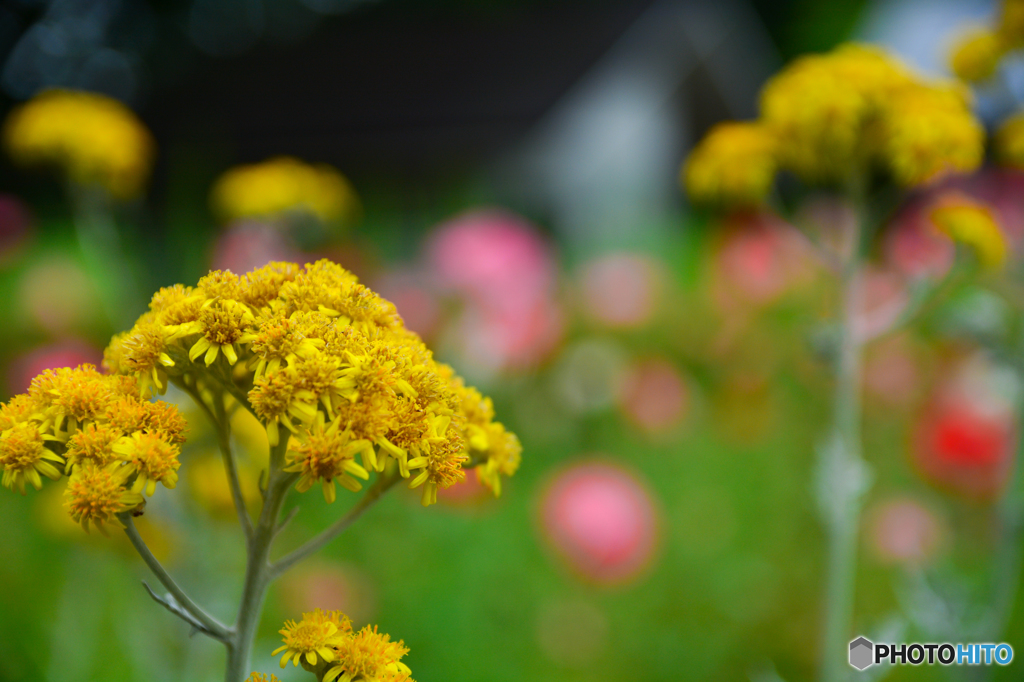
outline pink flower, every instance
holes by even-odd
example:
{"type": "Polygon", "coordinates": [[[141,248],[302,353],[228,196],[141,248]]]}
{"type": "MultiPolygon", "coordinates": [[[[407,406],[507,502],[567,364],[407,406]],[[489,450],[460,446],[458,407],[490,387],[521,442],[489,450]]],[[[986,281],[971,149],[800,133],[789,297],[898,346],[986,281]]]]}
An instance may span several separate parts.
{"type": "Polygon", "coordinates": [[[608,463],[589,462],[573,465],[557,474],[548,486],[541,500],[541,521],[545,536],[555,551],[575,571],[588,580],[603,584],[627,583],[637,579],[652,562],[658,542],[658,521],[653,499],[646,487],[637,477],[619,466],[608,463]]]}
{"type": "Polygon", "coordinates": [[[873,550],[880,560],[886,563],[908,564],[917,566],[925,563],[933,557],[941,543],[943,532],[942,524],[933,512],[916,500],[908,498],[896,498],[878,505],[868,512],[868,538],[873,550]]]}
{"type": "Polygon", "coordinates": [[[620,408],[629,420],[648,433],[658,433],[670,430],[680,424],[684,419],[689,406],[690,396],[685,381],[672,363],[661,358],[653,358],[636,363],[628,372],[619,396],[620,408]]]}
{"type": "Polygon", "coordinates": [[[90,363],[98,366],[102,360],[102,350],[84,341],[76,339],[66,339],[35,348],[11,360],[8,370],[8,392],[12,395],[26,392],[33,378],[47,369],[66,367],[76,367],[81,364],[90,363]]]}
{"type": "Polygon", "coordinates": [[[664,278],[660,265],[655,261],[643,255],[626,253],[613,253],[594,260],[585,265],[580,276],[581,303],[587,316],[601,325],[612,328],[637,328],[650,321],[654,315],[664,278]]]}

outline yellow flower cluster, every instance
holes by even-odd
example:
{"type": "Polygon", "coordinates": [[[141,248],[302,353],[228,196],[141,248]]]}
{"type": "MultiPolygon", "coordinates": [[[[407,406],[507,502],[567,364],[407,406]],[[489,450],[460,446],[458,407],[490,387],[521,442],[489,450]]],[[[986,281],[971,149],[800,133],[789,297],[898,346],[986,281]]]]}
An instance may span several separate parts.
{"type": "Polygon", "coordinates": [[[271,217],[288,212],[307,213],[325,222],[334,222],[348,217],[358,209],[358,199],[348,180],[335,169],[327,164],[310,165],[292,157],[276,157],[260,163],[235,167],[224,173],[216,182],[211,193],[211,203],[216,213],[226,219],[271,217]]]}
{"type": "Polygon", "coordinates": [[[966,30],[955,43],[950,53],[950,68],[957,77],[969,82],[977,82],[986,80],[992,77],[1001,59],[1009,52],[1024,46],[1024,0],[1003,0],[994,27],[976,27],[966,30]]]}
{"type": "Polygon", "coordinates": [[[94,93],[66,90],[47,90],[12,111],[4,125],[3,138],[6,149],[14,161],[26,165],[53,165],[63,170],[71,181],[85,185],[98,184],[118,199],[126,199],[139,193],[146,183],[155,153],[155,144],[148,130],[133,112],[118,101],[94,93]]]}
{"type": "Polygon", "coordinates": [[[133,377],[100,374],[91,364],[75,368],[48,369],[33,380],[29,390],[0,406],[0,466],[3,486],[25,492],[26,481],[39,490],[42,485],[41,475],[56,480],[68,475],[63,504],[73,519],[88,530],[90,522],[105,532],[104,523],[121,524],[116,515],[142,506],[145,495],[153,495],[158,483],[173,489],[177,483],[178,457],[188,425],[173,405],[143,399],[133,377]]]}
{"type": "Polygon", "coordinates": [[[940,231],[955,241],[963,243],[973,250],[984,267],[997,268],[1003,264],[1007,256],[1007,246],[1005,238],[991,209],[961,193],[949,192],[938,199],[929,212],[929,218],[940,231]]]}
{"type": "Polygon", "coordinates": [[[114,372],[135,375],[145,390],[163,391],[170,378],[205,392],[228,393],[244,403],[265,427],[271,446],[288,439],[283,470],[299,474],[297,489],[304,492],[319,483],[328,502],[336,498],[336,484],[355,492],[373,471],[382,472],[390,460],[412,488],[422,487],[422,503],[435,503],[438,490],[462,481],[465,467],[482,465],[482,478],[498,495],[501,475],[512,475],[518,467],[521,449],[518,439],[495,420],[491,403],[466,386],[450,367],[437,363],[419,337],[407,330],[392,304],[358,282],[352,274],[328,260],[302,266],[275,262],[240,277],[228,271],[215,271],[202,278],[195,287],[175,286],[161,289],[132,329],[115,337],[105,353],[105,365],[114,372]]]}
{"type": "Polygon", "coordinates": [[[996,156],[1002,164],[1020,170],[1024,170],[1024,113],[1018,113],[1007,118],[1000,126],[994,135],[994,147],[996,156]]]}
{"type": "Polygon", "coordinates": [[[317,609],[311,613],[304,613],[301,622],[287,621],[281,631],[284,645],[273,651],[272,656],[284,652],[281,659],[282,669],[291,661],[296,667],[301,663],[304,669],[317,674],[318,678],[326,682],[412,682],[411,671],[401,660],[409,651],[402,641],[391,641],[389,634],[379,633],[376,627],[366,626],[358,631],[353,631],[350,619],[339,611],[325,612],[317,609]]]}
{"type": "Polygon", "coordinates": [[[806,56],[793,62],[768,82],[761,94],[761,117],[757,122],[717,126],[695,149],[684,167],[683,182],[694,201],[740,206],[761,202],[769,192],[777,169],[790,170],[808,182],[843,182],[872,167],[880,167],[902,186],[922,185],[945,173],[972,171],[983,161],[984,129],[971,112],[968,93],[953,85],[926,83],[880,49],[851,43],[826,54],[806,56]]]}

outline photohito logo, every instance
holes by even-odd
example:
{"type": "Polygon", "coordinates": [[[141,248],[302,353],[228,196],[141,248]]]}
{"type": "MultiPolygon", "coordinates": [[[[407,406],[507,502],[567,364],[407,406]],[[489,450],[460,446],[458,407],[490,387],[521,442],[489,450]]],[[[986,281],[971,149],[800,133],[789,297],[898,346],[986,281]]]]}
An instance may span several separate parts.
{"type": "Polygon", "coordinates": [[[849,643],[849,664],[860,671],[886,660],[891,665],[901,664],[919,665],[923,663],[946,665],[1008,665],[1013,659],[1013,649],[1009,644],[977,643],[944,643],[940,644],[932,643],[890,644],[874,643],[862,636],[849,643]]]}

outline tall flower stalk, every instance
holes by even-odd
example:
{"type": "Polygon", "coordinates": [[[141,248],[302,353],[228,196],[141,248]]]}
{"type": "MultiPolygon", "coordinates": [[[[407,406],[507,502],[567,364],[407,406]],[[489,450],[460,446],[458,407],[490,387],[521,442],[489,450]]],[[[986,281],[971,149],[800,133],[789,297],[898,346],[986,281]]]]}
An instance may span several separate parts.
{"type": "MultiPolygon", "coordinates": [[[[984,129],[971,112],[969,92],[955,83],[928,82],[879,49],[861,45],[844,45],[827,54],[801,57],[767,82],[761,95],[759,120],[719,124],[698,144],[683,167],[681,178],[692,200],[723,211],[763,210],[774,193],[778,173],[794,174],[806,188],[823,187],[842,193],[858,215],[838,260],[822,247],[823,261],[833,266],[840,293],[835,351],[835,394],[831,429],[819,452],[816,486],[828,540],[821,678],[827,682],[845,679],[847,670],[847,643],[851,637],[855,597],[857,540],[862,498],[870,477],[861,450],[861,407],[862,353],[874,325],[864,325],[863,283],[866,260],[876,229],[878,199],[867,189],[885,185],[898,191],[929,185],[950,174],[972,172],[984,158],[984,129]]],[[[930,216],[938,231],[970,246],[984,265],[998,265],[1005,256],[1005,245],[990,211],[958,195],[934,207],[930,216]]]]}

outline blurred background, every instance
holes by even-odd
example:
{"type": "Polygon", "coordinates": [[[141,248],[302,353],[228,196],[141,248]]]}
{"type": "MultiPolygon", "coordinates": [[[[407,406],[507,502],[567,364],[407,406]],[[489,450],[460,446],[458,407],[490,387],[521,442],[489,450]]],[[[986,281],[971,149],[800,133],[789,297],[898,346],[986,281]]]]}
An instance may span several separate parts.
{"type": "MultiPolygon", "coordinates": [[[[825,544],[813,490],[815,452],[828,428],[831,381],[827,342],[837,299],[834,283],[796,231],[767,214],[718,221],[688,206],[678,184],[679,167],[692,144],[717,121],[753,116],[762,82],[792,57],[854,39],[881,42],[919,69],[944,74],[948,40],[964,22],[984,20],[994,6],[982,0],[547,0],[7,0],[0,5],[0,117],[47,87],[107,94],[132,108],[151,131],[157,149],[147,188],[125,202],[93,202],[55,175],[0,161],[0,398],[9,399],[44,368],[98,361],[110,335],[131,325],[158,286],[194,282],[212,267],[243,272],[272,260],[335,259],[389,299],[438,354],[494,398],[499,417],[523,440],[523,466],[495,501],[471,475],[426,511],[404,490],[374,509],[349,532],[273,587],[256,648],[255,669],[272,671],[279,623],[314,607],[335,608],[406,641],[414,677],[422,681],[811,680],[819,662],[825,544]],[[253,216],[220,205],[210,193],[226,170],[284,155],[337,169],[337,211],[253,216]]],[[[1020,579],[1020,531],[1001,504],[1016,454],[1020,380],[990,344],[1014,325],[1020,285],[1007,281],[963,286],[917,324],[870,346],[864,373],[866,455],[875,473],[861,532],[855,619],[858,632],[895,641],[1007,641],[1024,652],[1024,610],[1014,598],[1020,579]]],[[[0,497],[0,680],[212,680],[221,678],[222,649],[156,607],[138,584],[148,574],[123,537],[85,536],[65,517],[58,487],[0,497]]],[[[213,439],[193,410],[179,491],[154,497],[143,531],[167,566],[213,613],[228,619],[240,589],[244,553],[213,439]]],[[[911,205],[883,234],[869,282],[869,307],[881,310],[905,302],[913,278],[948,266],[952,247],[929,239],[911,205]]],[[[1004,174],[975,181],[997,201],[1009,229],[1024,228],[1022,179],[1004,174]]],[[[297,544],[345,509],[307,494],[284,542],[297,544]]],[[[827,198],[809,197],[795,212],[813,229],[828,231],[848,219],[848,208],[827,198]]],[[[981,116],[996,119],[1024,95],[1024,71],[1008,63],[1005,90],[979,98],[981,116]]],[[[266,447],[260,425],[240,420],[234,428],[248,468],[251,495],[266,447]]],[[[884,669],[891,679],[1010,678],[1014,671],[922,668],[884,669]]],[[[305,679],[294,667],[281,680],[305,679]]]]}

